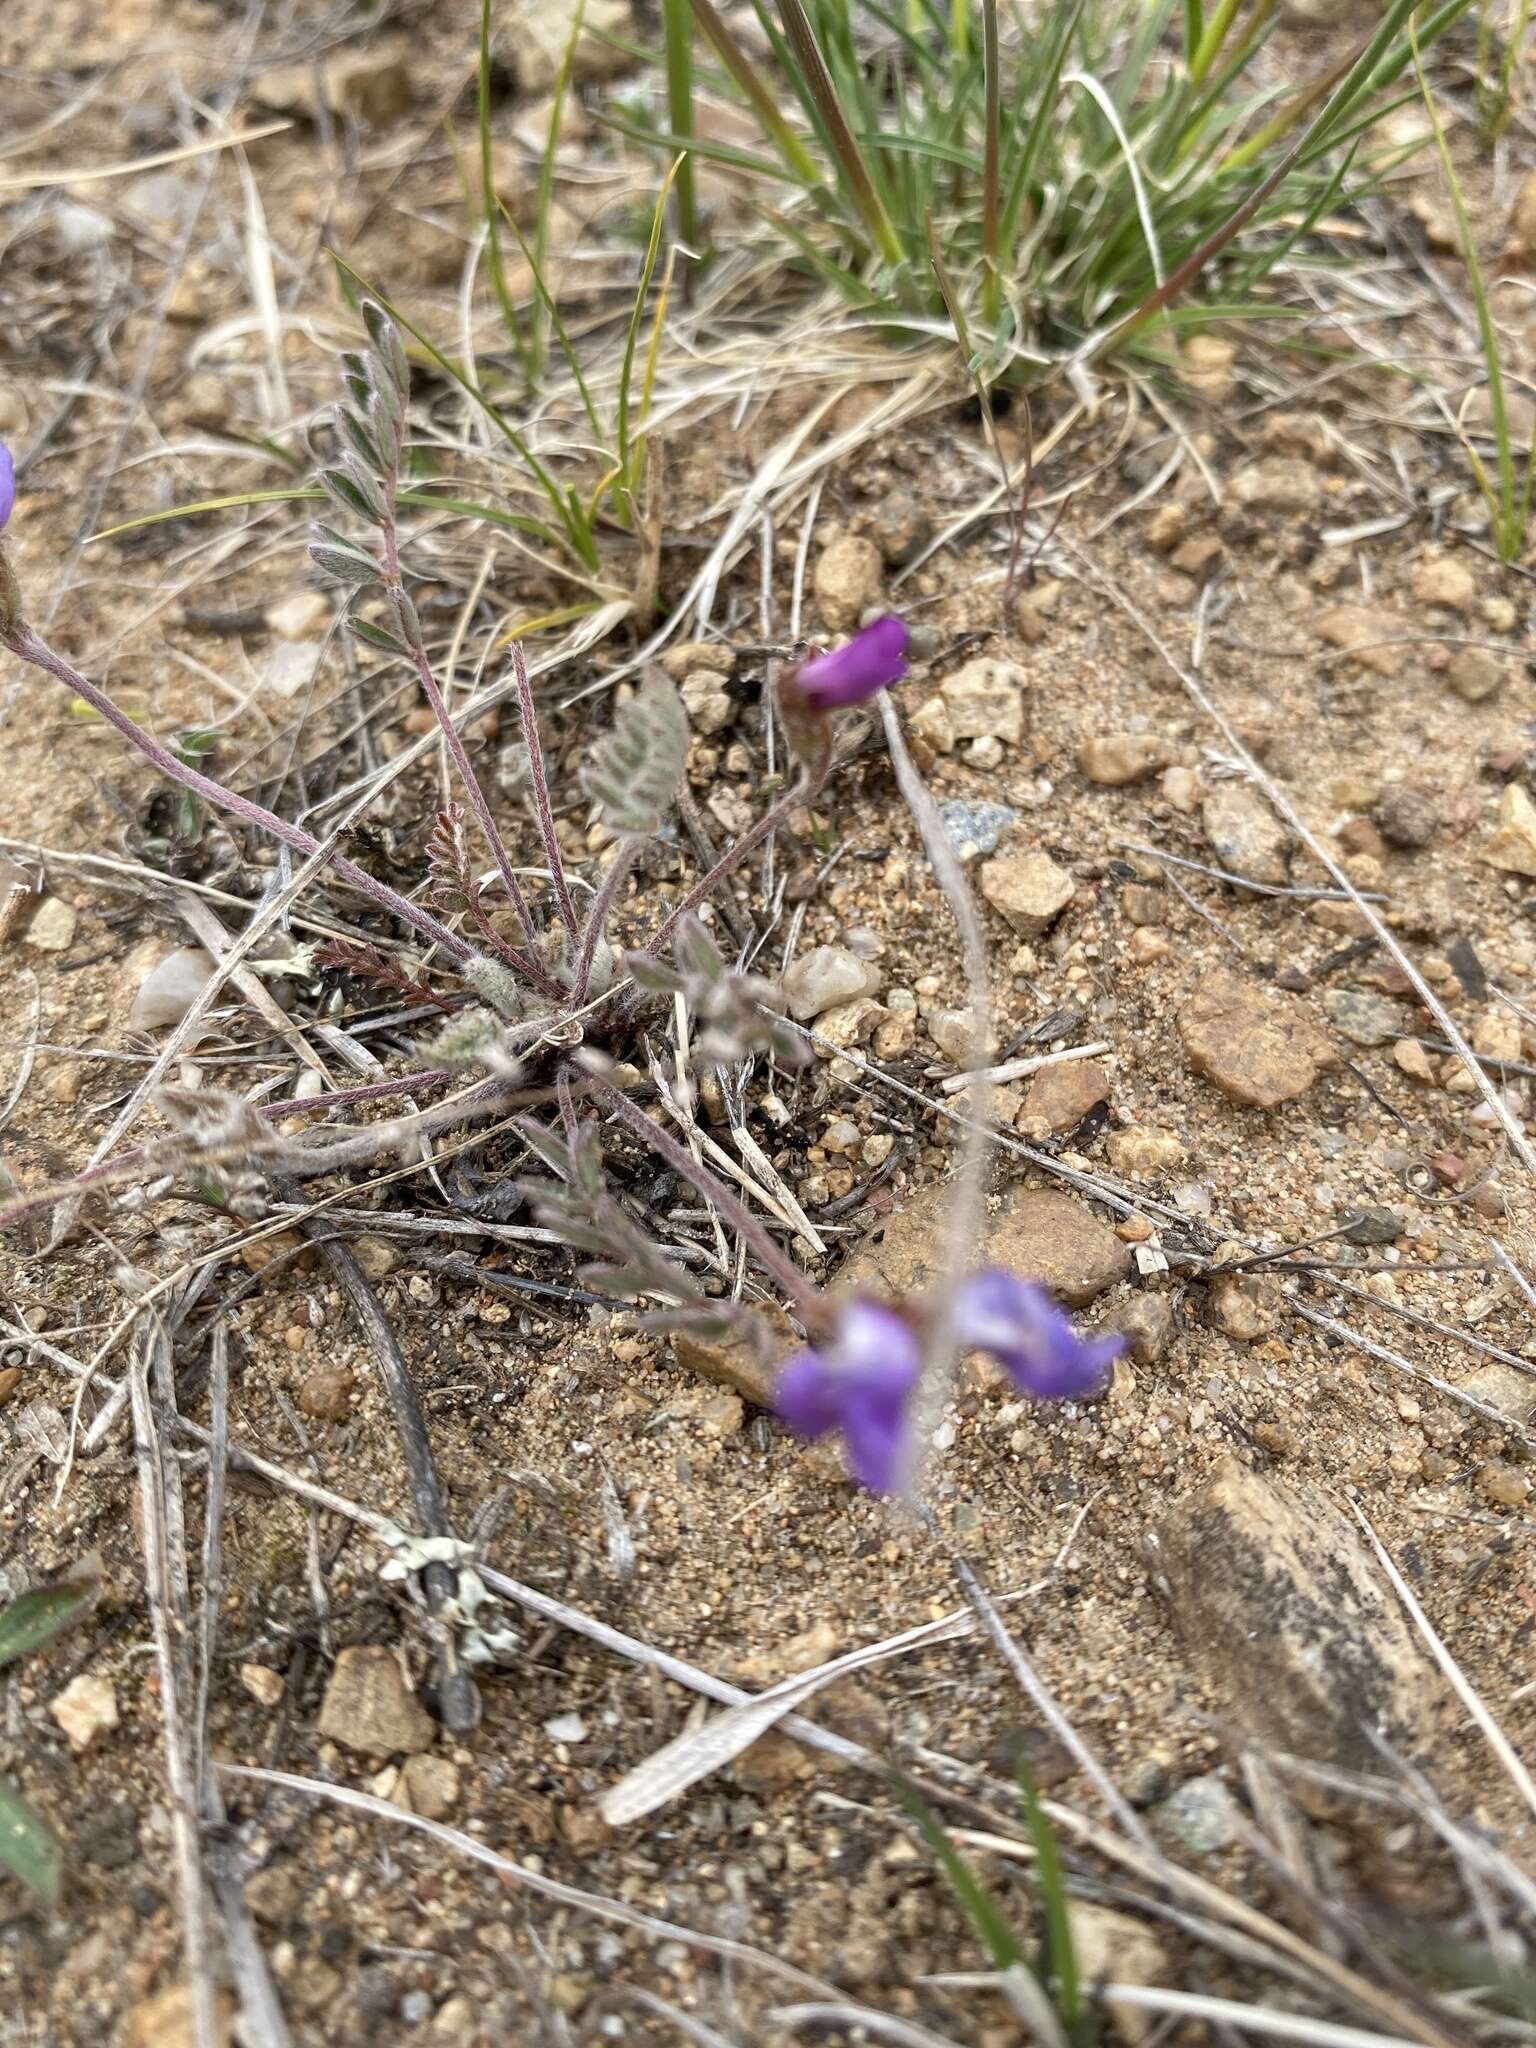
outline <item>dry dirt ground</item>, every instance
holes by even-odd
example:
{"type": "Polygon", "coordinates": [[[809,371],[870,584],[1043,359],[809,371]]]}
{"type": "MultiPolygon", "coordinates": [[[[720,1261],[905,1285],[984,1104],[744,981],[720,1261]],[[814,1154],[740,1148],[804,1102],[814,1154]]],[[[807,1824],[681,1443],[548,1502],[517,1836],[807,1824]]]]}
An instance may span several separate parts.
{"type": "MultiPolygon", "coordinates": [[[[1000,1594],[1055,1698],[1160,1844],[1210,1884],[1316,1936],[1310,1912],[1244,1839],[1275,1776],[1243,1770],[1246,1738],[1345,1729],[1378,1678],[1446,1809],[1519,1863],[1531,1850],[1532,1813],[1406,1629],[1379,1575],[1363,1619],[1343,1564],[1356,1503],[1517,1751],[1533,1734],[1529,1417],[1536,1389],[1517,1364],[1536,1348],[1524,1281],[1536,1269],[1531,1180],[1400,966],[1244,783],[1228,742],[1151,642],[1197,670],[1245,744],[1474,1042],[1514,1118],[1536,1072],[1535,853],[1491,860],[1505,791],[1531,774],[1531,578],[1499,568],[1432,388],[1364,367],[1351,343],[1441,362],[1451,403],[1477,380],[1462,271],[1435,243],[1432,180],[1391,191],[1370,223],[1369,289],[1323,268],[1292,280],[1317,355],[1243,336],[1234,362],[1136,388],[1108,379],[1093,414],[1050,394],[1036,410],[1046,500],[1071,498],[1060,532],[1029,586],[1010,593],[996,504],[911,571],[903,556],[989,499],[991,458],[953,384],[825,470],[775,530],[753,527],[705,636],[729,651],[730,723],[695,743],[691,791],[716,838],[757,814],[764,642],[787,638],[803,570],[806,628],[844,623],[823,554],[851,534],[881,547],[887,597],[931,629],[932,652],[895,695],[941,803],[1006,804],[997,858],[1043,851],[1074,890],[1045,932],[986,907],[1000,1047],[1099,1042],[1102,1098],[1005,1096],[990,1203],[1055,1189],[1097,1226],[1062,1273],[1094,1319],[1135,1313],[1139,1350],[1097,1406],[1030,1410],[963,1376],[930,1479],[944,1532],[1000,1594]],[[1267,1109],[1200,1073],[1192,1008],[1234,977],[1215,1027],[1217,1064],[1277,1005],[1274,1059],[1316,1072],[1267,1109]],[[1256,1512],[1232,1460],[1297,1510],[1315,1554],[1245,1577],[1256,1512]],[[982,655],[1006,665],[1002,718],[947,748],[942,685],[982,655]],[[1217,1473],[1245,1505],[1194,1582],[1169,1564],[1217,1473]],[[1130,783],[1089,779],[1085,742],[1139,736],[1150,770],[1130,783]],[[1254,1680],[1217,1610],[1251,1602],[1254,1680]],[[1208,1266],[1295,1246],[1266,1276],[1208,1266]]],[[[414,692],[341,665],[286,692],[274,611],[310,586],[300,525],[235,510],[81,548],[81,538],[173,503],[294,481],[270,433],[330,399],[345,318],[322,252],[327,241],[456,335],[466,218],[443,120],[470,137],[475,24],[466,5],[396,9],[383,34],[320,11],[11,3],[0,22],[10,128],[0,164],[0,408],[24,464],[13,557],[55,640],[159,733],[214,728],[221,772],[296,815],[422,731],[414,692]],[[260,103],[251,73],[279,62],[358,59],[353,99],[319,125],[260,103]],[[210,107],[287,127],[243,150],[89,182],[85,172],[176,150],[210,107]],[[263,250],[285,320],[274,358],[260,306],[263,250]]],[[[523,1645],[483,1682],[484,1719],[452,1737],[397,1703],[407,1760],[352,1744],[322,1709],[339,1651],[387,1646],[431,1705],[428,1636],[401,1584],[347,1518],[232,1470],[223,1520],[210,1756],[415,1803],[488,1851],[682,1929],[752,1944],[944,2039],[1026,2038],[994,1994],[922,1979],[980,1967],[979,1951],[886,1786],[776,1734],[643,1821],[609,1829],[601,1794],[674,1734],[697,1696],[571,1630],[517,1614],[523,1645]]],[[[0,1591],[100,1552],[106,1591],[76,1632],[3,1677],[0,1765],[67,1847],[64,1901],[45,1915],[0,1879],[0,2040],[190,2040],[174,1989],[182,1966],[159,1683],[146,1608],[133,1444],[126,1415],[68,1455],[75,1361],[92,1356],[148,1288],[177,1310],[177,1404],[207,1422],[210,1344],[228,1329],[231,1440],[375,1513],[411,1520],[392,1418],[363,1333],[314,1254],[241,1251],[183,1184],[135,1208],[96,1197],[50,1249],[46,1217],[19,1226],[3,1254],[7,1349],[0,1353],[0,1591]],[[73,1682],[104,1681],[116,1719],[77,1750],[50,1709],[73,1682]]],[[[516,1235],[527,1213],[466,1208],[513,1166],[505,1136],[428,1177],[315,1185],[342,1208],[420,1391],[454,1522],[509,1576],[688,1664],[751,1688],[961,1607],[946,1551],[618,1315],[516,1288],[571,1285],[572,1262],[516,1235]]],[[[555,1901],[475,1864],[462,1849],[361,1812],[228,1776],[214,1873],[244,1901],[293,2041],[784,2040],[803,1983],[555,1901]]],[[[233,933],[271,854],[206,822],[197,842],[145,767],[57,690],[12,665],[3,674],[4,830],[44,900],[7,943],[0,1091],[7,1169],[33,1187],[82,1166],[159,1041],[128,1013],[149,968],[192,941],[189,902],[233,933]]],[[[875,965],[878,1005],[800,1075],[751,1085],[748,1127],[824,1234],[892,1279],[922,1263],[931,1196],[957,1154],[940,1013],[964,1003],[953,926],[875,737],[777,848],[769,963],[848,941],[875,965]]],[[[1020,1748],[1062,1806],[1103,1820],[1097,1794],[1040,1714],[976,1637],[916,1646],[811,1706],[823,1723],[943,1784],[1009,1809],[1008,1758],[1020,1748]]],[[[896,387],[882,363],[852,392],[827,391],[810,365],[667,441],[661,610],[679,599],[713,537],[706,515],[814,405],[813,447],[896,387]]],[[[1290,1811],[1294,1868],[1374,1930],[1382,1951],[1463,1924],[1468,1895],[1455,1862],[1398,1810],[1290,1811]]],[[[1187,1990],[1322,2008],[1117,1893],[1117,1872],[1084,1853],[1088,1890],[1155,1928],[1156,1975],[1187,1990]]],[[[555,785],[577,850],[588,822],[571,773],[629,628],[542,683],[555,785]]],[[[181,1079],[291,1094],[296,1056],[241,999],[218,1012],[181,1079]]],[[[353,835],[357,855],[406,889],[420,881],[439,765],[429,752],[353,835]]],[[[423,607],[445,645],[476,582],[498,621],[545,595],[509,556],[445,550],[423,607]]],[[[1468,162],[1490,253],[1498,250],[1533,133],[1519,118],[1492,161],[1468,162]]],[[[713,1243],[695,1198],[617,1142],[657,1228],[713,1243]]],[[[294,1022],[334,1078],[352,1078],[314,1022],[384,1015],[291,990],[294,1022]]],[[[694,861],[678,838],[623,910],[628,932],[694,861]]],[[[605,171],[560,187],[610,219],[631,204],[605,171]]],[[[1032,1915],[1028,1873],[983,1860],[1021,1926],[1032,1915]]],[[[410,1027],[353,1040],[399,1071],[413,1059],[410,1027]]],[[[195,1581],[207,1460],[185,1465],[195,1581]]],[[[473,755],[494,789],[501,741],[481,724],[473,755]]],[[[500,797],[514,848],[536,857],[531,824],[500,797]]]]}

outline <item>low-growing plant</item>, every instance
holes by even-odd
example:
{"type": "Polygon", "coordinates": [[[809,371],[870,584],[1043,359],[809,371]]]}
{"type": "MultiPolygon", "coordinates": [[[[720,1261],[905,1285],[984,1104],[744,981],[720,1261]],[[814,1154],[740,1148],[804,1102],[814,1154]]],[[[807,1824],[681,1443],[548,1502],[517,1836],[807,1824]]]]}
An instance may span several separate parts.
{"type": "Polygon", "coordinates": [[[898,8],[851,0],[751,0],[773,67],[763,64],[714,0],[691,0],[694,33],[713,61],[696,79],[746,106],[762,128],[762,150],[714,141],[698,121],[679,122],[681,9],[667,12],[668,120],[630,102],[610,116],[626,134],[719,161],[760,181],[763,217],[801,266],[874,322],[906,336],[950,331],[950,313],[930,255],[937,240],[988,374],[1033,379],[1060,363],[1165,344],[1170,324],[1281,310],[1259,294],[1266,275],[1325,215],[1366,193],[1401,152],[1375,139],[1380,118],[1412,94],[1398,89],[1411,61],[1410,27],[1427,50],[1472,0],[1393,0],[1344,62],[1298,86],[1278,81],[1259,61],[1280,18],[1273,3],[1193,0],[1053,0],[1033,12],[959,0],[947,14],[932,0],[898,8]]]}

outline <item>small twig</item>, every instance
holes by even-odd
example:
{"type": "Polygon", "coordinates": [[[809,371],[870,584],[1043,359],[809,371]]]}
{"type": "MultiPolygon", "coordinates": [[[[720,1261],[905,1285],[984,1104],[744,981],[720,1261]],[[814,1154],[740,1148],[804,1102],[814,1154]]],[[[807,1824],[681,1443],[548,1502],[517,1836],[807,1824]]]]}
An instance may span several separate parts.
{"type": "Polygon", "coordinates": [[[974,1087],[978,1081],[999,1086],[1023,1078],[1043,1068],[1090,1058],[1109,1052],[1111,1048],[1107,1042],[1097,1041],[1088,1044],[1038,1056],[1021,1058],[975,1072],[963,1072],[941,1081],[942,1093],[951,1094],[974,1087]]]}
{"type": "Polygon", "coordinates": [[[704,902],[721,880],[729,874],[795,810],[814,801],[825,777],[804,775],[782,795],[745,835],[736,840],[684,897],[645,944],[644,950],[651,955],[659,954],[683,918],[704,902]]]}
{"type": "Polygon", "coordinates": [[[596,950],[602,940],[617,895],[644,843],[639,835],[629,834],[622,838],[615,849],[601,883],[588,911],[586,923],[582,932],[570,997],[571,1006],[579,1007],[586,999],[596,950]]]}
{"type": "MultiPolygon", "coordinates": [[[[297,1228],[318,1250],[352,1307],[373,1353],[380,1379],[390,1403],[416,1512],[427,1537],[451,1536],[450,1519],[433,1458],[429,1434],[415,1384],[398,1341],[369,1280],[349,1247],[330,1234],[314,1217],[301,1211],[295,1218],[297,1228]]],[[[445,1565],[428,1564],[421,1574],[430,1612],[436,1621],[440,1717],[451,1732],[464,1733],[478,1725],[482,1708],[478,1688],[462,1659],[452,1627],[442,1617],[444,1607],[457,1593],[456,1575],[445,1565]]],[[[274,1177],[273,1188],[286,1201],[295,1201],[298,1189],[274,1177]]]]}

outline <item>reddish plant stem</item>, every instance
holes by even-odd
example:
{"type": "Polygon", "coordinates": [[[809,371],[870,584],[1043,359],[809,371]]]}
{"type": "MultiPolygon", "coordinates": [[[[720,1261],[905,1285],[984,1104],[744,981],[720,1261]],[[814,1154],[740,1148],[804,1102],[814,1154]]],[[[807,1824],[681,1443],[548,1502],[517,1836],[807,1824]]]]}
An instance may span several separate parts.
{"type": "Polygon", "coordinates": [[[473,948],[437,919],[335,851],[326,852],[314,835],[182,763],[116,705],[108,695],[65,661],[26,623],[20,620],[0,636],[0,643],[19,659],[50,674],[81,698],[167,778],[192,792],[206,802],[274,838],[307,858],[321,855],[338,878],[459,961],[476,958],[473,948]]]}
{"type": "Polygon", "coordinates": [[[824,780],[824,775],[807,775],[786,791],[745,835],[726,850],[707,873],[672,911],[644,946],[644,952],[654,956],[661,951],[682,919],[706,899],[722,879],[729,874],[776,829],[795,808],[813,801],[824,780]]]}
{"type": "Polygon", "coordinates": [[[528,945],[537,949],[537,932],[529,909],[485,797],[435,679],[411,613],[407,609],[400,567],[395,507],[396,478],[387,478],[386,516],[380,528],[384,554],[383,579],[425,697],[440,730],[528,945]]]}
{"type": "Polygon", "coordinates": [[[589,908],[576,962],[571,994],[572,1006],[580,1006],[586,997],[596,950],[602,938],[616,896],[639,852],[642,842],[638,835],[627,835],[620,842],[589,908]]]}
{"type": "Polygon", "coordinates": [[[512,655],[520,713],[528,755],[530,776],[540,830],[561,916],[572,939],[577,938],[579,926],[564,869],[563,860],[556,834],[531,685],[521,646],[514,640],[512,655]]]}
{"type": "Polygon", "coordinates": [[[592,1080],[591,1093],[705,1197],[748,1242],[766,1272],[792,1301],[807,1332],[812,1334],[827,1321],[827,1311],[816,1289],[785,1255],[764,1227],[710,1169],[617,1089],[605,1082],[592,1080]]]}

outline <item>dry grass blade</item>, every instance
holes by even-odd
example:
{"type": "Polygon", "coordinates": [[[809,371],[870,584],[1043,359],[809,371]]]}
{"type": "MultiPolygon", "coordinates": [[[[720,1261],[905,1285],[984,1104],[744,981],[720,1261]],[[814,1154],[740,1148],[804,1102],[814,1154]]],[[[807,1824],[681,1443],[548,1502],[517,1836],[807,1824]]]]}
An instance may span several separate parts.
{"type": "Polygon", "coordinates": [[[169,1342],[158,1322],[135,1352],[129,1371],[147,1596],[160,1690],[160,1705],[170,1821],[195,2048],[218,2048],[217,2010],[212,1975],[208,1896],[202,1864],[199,1819],[202,1805],[194,1772],[192,1744],[186,1721],[184,1650],[191,1640],[191,1618],[185,1597],[186,1571],[185,1549],[173,1547],[173,1538],[181,1532],[179,1506],[167,1485],[167,1471],[174,1468],[179,1489],[179,1469],[161,1439],[149,1386],[150,1362],[157,1352],[165,1374],[169,1371],[169,1342]]]}

